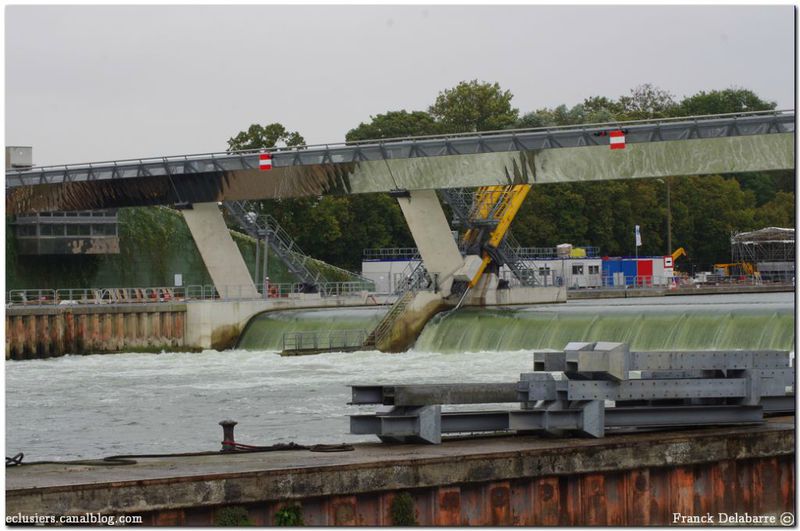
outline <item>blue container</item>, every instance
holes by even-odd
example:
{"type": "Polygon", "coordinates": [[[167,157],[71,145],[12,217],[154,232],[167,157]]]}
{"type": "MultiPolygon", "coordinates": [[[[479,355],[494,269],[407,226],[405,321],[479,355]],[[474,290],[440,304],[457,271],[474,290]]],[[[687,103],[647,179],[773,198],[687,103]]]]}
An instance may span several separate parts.
{"type": "Polygon", "coordinates": [[[626,285],[633,285],[637,274],[637,261],[634,259],[626,259],[622,261],[621,266],[621,270],[625,277],[626,285]]]}

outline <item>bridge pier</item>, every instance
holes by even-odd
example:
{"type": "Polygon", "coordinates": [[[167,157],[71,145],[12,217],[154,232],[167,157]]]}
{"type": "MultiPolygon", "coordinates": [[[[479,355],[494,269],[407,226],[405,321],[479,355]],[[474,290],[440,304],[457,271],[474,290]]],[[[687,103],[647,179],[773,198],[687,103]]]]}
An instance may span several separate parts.
{"type": "Polygon", "coordinates": [[[435,190],[417,190],[409,192],[407,197],[398,197],[397,200],[419,252],[422,261],[431,278],[435,280],[438,292],[444,297],[449,296],[453,280],[453,276],[463,265],[464,261],[453,236],[435,190]]]}
{"type": "Polygon", "coordinates": [[[236,287],[227,293],[227,298],[254,298],[258,296],[258,292],[239,250],[232,238],[223,218],[221,211],[216,203],[195,203],[192,208],[183,211],[183,216],[195,242],[205,265],[215,286],[221,287],[225,286],[236,287]]]}

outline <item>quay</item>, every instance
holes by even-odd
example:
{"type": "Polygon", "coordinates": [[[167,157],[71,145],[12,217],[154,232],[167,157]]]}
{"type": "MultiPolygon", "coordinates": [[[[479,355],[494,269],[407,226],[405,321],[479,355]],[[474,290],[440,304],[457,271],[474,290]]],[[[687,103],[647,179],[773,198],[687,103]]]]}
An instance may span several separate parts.
{"type": "Polygon", "coordinates": [[[6,515],[80,514],[141,515],[145,525],[212,525],[233,514],[254,525],[271,526],[280,512],[291,507],[306,525],[407,525],[396,499],[410,500],[414,522],[421,525],[671,525],[676,512],[683,515],[749,514],[779,518],[795,511],[795,458],[794,417],[778,417],[757,426],[722,427],[610,435],[602,439],[557,439],[520,435],[448,440],[440,445],[391,445],[376,443],[356,444],[353,451],[331,453],[302,450],[176,457],[136,458],[137,463],[125,466],[95,466],[86,463],[26,465],[6,468],[6,515]]]}

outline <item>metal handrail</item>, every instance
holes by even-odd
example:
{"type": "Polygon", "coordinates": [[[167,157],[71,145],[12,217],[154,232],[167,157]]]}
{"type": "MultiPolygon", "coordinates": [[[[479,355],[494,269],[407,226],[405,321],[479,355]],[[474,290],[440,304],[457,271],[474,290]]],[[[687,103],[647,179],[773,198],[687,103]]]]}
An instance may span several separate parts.
{"type": "Polygon", "coordinates": [[[91,169],[100,165],[132,163],[162,163],[188,161],[193,159],[212,158],[236,158],[260,153],[293,152],[315,148],[327,149],[331,147],[377,145],[407,141],[442,139],[476,136],[480,137],[544,131],[543,132],[566,130],[570,129],[581,130],[606,128],[610,126],[619,127],[625,125],[655,125],[670,123],[707,121],[723,118],[759,116],[777,116],[788,113],[794,113],[794,109],[783,109],[779,110],[739,112],[707,115],[624,121],[614,121],[558,126],[552,126],[472,132],[396,137],[385,139],[370,139],[358,141],[311,144],[299,146],[274,147],[266,149],[233,150],[221,152],[214,152],[112,160],[39,166],[22,169],[6,170],[6,175],[57,170],[91,169]]]}
{"type": "Polygon", "coordinates": [[[287,352],[305,350],[333,350],[339,348],[358,348],[363,344],[367,336],[367,331],[364,329],[346,329],[342,330],[309,331],[305,332],[287,332],[282,335],[282,351],[287,352]]]}
{"type": "MultiPolygon", "coordinates": [[[[257,296],[242,296],[252,291],[252,286],[235,286],[189,285],[181,287],[133,287],[38,289],[24,289],[10,290],[6,295],[6,305],[13,305],[105,304],[129,304],[183,302],[199,300],[266,299],[286,298],[292,295],[306,293],[309,286],[302,283],[269,283],[265,286],[261,284],[257,286],[257,296]]],[[[372,282],[355,281],[353,282],[326,282],[318,285],[320,297],[339,297],[370,292],[375,288],[372,282]]]]}

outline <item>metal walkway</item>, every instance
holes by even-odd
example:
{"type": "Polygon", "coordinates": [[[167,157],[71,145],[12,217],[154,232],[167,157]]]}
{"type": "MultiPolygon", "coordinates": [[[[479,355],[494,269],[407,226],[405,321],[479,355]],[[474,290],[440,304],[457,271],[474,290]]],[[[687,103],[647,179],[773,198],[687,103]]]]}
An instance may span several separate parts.
{"type": "MultiPolygon", "coordinates": [[[[397,189],[422,189],[564,181],[586,177],[538,177],[532,155],[567,148],[609,146],[608,131],[623,130],[627,145],[758,136],[762,138],[795,131],[795,112],[791,110],[574,126],[407,138],[272,149],[272,170],[259,171],[260,152],[213,153],[40,167],[24,170],[11,170],[6,172],[7,206],[10,214],[32,211],[88,209],[156,204],[180,204],[232,200],[312,196],[327,193],[360,193],[385,192],[397,189]],[[462,173],[467,162],[472,175],[462,173]]],[[[794,165],[793,155],[788,154],[783,141],[768,146],[747,144],[745,151],[739,145],[722,147],[716,158],[736,157],[719,167],[700,164],[702,156],[690,163],[680,154],[672,154],[671,166],[662,171],[681,169],[703,173],[743,171],[747,168],[777,169],[794,165]]],[[[591,156],[613,157],[618,164],[629,149],[599,151],[591,156]]],[[[624,175],[593,177],[597,179],[628,178],[624,175]]]]}

